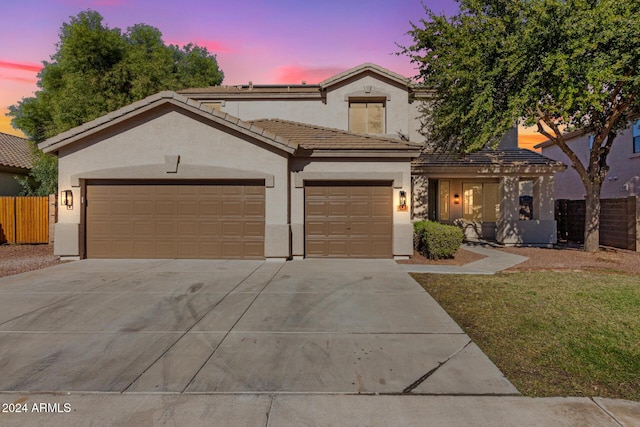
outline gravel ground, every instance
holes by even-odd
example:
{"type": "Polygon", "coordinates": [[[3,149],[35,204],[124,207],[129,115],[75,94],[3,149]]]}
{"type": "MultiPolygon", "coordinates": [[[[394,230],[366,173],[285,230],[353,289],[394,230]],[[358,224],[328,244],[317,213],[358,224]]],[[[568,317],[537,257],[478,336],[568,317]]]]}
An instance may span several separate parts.
{"type": "Polygon", "coordinates": [[[602,248],[598,253],[587,253],[576,247],[559,246],[555,248],[501,248],[502,251],[529,257],[529,260],[508,269],[507,271],[527,271],[538,270],[561,271],[615,271],[633,274],[640,274],[640,252],[635,252],[612,248],[602,248]]]}
{"type": "MultiPolygon", "coordinates": [[[[603,248],[597,253],[585,253],[580,247],[561,245],[554,248],[521,247],[499,248],[498,250],[528,257],[528,260],[505,271],[614,271],[632,274],[640,274],[640,253],[612,248],[603,248]]],[[[415,252],[412,259],[398,262],[405,264],[461,265],[483,258],[482,256],[460,248],[453,259],[433,261],[415,252]]]]}
{"type": "Polygon", "coordinates": [[[53,255],[53,245],[44,245],[0,245],[0,277],[12,275],[28,271],[35,270],[62,263],[57,257],[53,255]]]}

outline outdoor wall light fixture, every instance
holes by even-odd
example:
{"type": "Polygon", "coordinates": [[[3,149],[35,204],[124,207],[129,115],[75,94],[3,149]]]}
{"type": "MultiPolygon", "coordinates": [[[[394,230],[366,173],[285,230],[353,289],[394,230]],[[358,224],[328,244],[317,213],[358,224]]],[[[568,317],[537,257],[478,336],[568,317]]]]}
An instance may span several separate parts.
{"type": "Polygon", "coordinates": [[[406,191],[400,191],[399,194],[399,201],[398,210],[401,211],[406,211],[407,209],[407,200],[406,191]]]}
{"type": "Polygon", "coordinates": [[[65,190],[61,192],[61,205],[69,207],[69,208],[73,206],[73,194],[72,190],[65,190]]]}
{"type": "Polygon", "coordinates": [[[460,198],[459,194],[454,194],[453,199],[454,204],[460,204],[460,198]]]}

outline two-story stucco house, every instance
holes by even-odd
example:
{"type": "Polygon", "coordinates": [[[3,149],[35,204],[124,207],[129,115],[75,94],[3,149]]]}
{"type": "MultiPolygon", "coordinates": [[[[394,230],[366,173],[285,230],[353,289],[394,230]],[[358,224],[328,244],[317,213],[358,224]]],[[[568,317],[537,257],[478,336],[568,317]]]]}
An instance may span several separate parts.
{"type": "MultiPolygon", "coordinates": [[[[607,159],[607,163],[610,168],[601,189],[601,198],[605,199],[622,198],[630,196],[640,196],[640,119],[629,125],[626,129],[617,135],[607,159]]],[[[585,198],[585,188],[578,174],[573,167],[569,167],[567,170],[556,174],[555,199],[581,200],[585,198]]],[[[573,151],[577,154],[583,164],[587,164],[590,151],[593,141],[593,136],[585,135],[579,130],[566,134],[565,138],[573,151]]],[[[536,145],[544,156],[568,164],[572,163],[561,149],[550,141],[546,141],[536,145]]]]}
{"type": "MultiPolygon", "coordinates": [[[[547,219],[547,209],[557,163],[534,153],[505,157],[487,164],[441,170],[431,170],[425,165],[418,107],[425,93],[415,88],[408,78],[372,64],[363,64],[316,84],[220,86],[159,93],[45,141],[39,147],[59,157],[59,190],[67,205],[60,208],[56,229],[55,254],[71,258],[266,258],[339,257],[404,258],[412,255],[412,220],[426,215],[424,194],[431,189],[440,195],[431,202],[441,212],[450,205],[448,222],[458,215],[457,184],[462,192],[462,209],[478,210],[478,206],[493,204],[496,217],[474,217],[473,221],[488,230],[477,237],[504,238],[505,243],[528,243],[535,233],[521,232],[519,178],[531,179],[533,192],[539,195],[527,226],[534,229],[547,219]],[[414,193],[419,194],[421,209],[413,209],[414,193]],[[450,196],[444,197],[445,179],[449,179],[450,196]],[[481,194],[477,191],[477,184],[487,185],[481,194]]],[[[551,244],[550,238],[534,238],[530,243],[551,244]]]]}

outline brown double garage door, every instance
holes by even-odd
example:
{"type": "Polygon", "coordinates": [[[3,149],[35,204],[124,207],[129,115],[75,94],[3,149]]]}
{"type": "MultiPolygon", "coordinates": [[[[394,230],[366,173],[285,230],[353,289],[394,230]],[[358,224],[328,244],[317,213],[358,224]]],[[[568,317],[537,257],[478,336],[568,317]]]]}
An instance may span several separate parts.
{"type": "Polygon", "coordinates": [[[265,200],[264,182],[116,182],[88,182],[86,189],[86,254],[88,258],[214,258],[247,259],[264,258],[265,200]]]}
{"type": "MultiPolygon", "coordinates": [[[[265,188],[263,182],[147,182],[96,181],[86,183],[86,257],[91,258],[182,258],[264,259],[265,214],[265,188]]],[[[305,184],[305,253],[306,257],[392,258],[392,240],[393,218],[391,186],[377,183],[336,183],[317,182],[305,184]]]]}

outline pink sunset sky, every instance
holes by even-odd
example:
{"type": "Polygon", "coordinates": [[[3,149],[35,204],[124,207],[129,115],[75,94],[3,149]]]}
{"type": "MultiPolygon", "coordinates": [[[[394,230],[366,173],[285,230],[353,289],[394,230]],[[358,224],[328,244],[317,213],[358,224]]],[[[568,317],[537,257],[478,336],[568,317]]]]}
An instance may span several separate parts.
{"type": "MultiPolygon", "coordinates": [[[[325,0],[321,2],[302,0],[238,0],[232,1],[194,0],[21,0],[3,4],[0,20],[0,36],[5,42],[0,53],[0,131],[20,135],[19,131],[13,129],[5,115],[9,107],[25,97],[33,96],[36,89],[37,73],[54,52],[60,26],[83,10],[92,9],[100,13],[109,27],[125,28],[140,23],[155,26],[162,32],[166,43],[182,45],[190,42],[206,47],[215,54],[225,77],[223,84],[242,84],[252,81],[256,84],[281,83],[317,83],[328,77],[364,62],[372,62],[409,77],[417,73],[406,56],[393,55],[399,50],[396,44],[407,45],[412,41],[406,34],[412,21],[416,22],[425,15],[420,0],[325,0]]],[[[436,12],[455,13],[457,6],[454,0],[424,0],[424,4],[436,12]]],[[[520,140],[527,139],[526,133],[520,140]]]]}

